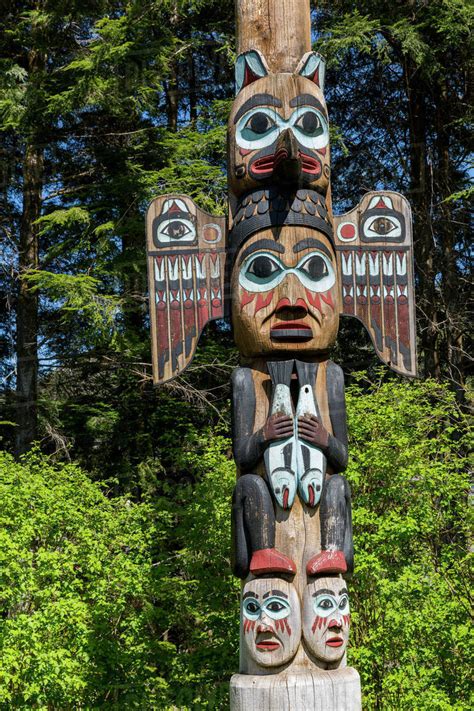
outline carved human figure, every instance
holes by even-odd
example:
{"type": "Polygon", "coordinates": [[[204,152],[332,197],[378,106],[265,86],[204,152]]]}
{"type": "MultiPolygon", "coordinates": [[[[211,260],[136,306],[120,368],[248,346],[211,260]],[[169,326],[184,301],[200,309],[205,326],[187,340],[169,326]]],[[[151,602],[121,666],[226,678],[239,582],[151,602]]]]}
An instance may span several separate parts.
{"type": "Polygon", "coordinates": [[[345,581],[339,576],[318,577],[306,586],[303,597],[303,636],[306,647],[310,654],[330,667],[339,664],[345,655],[349,638],[350,618],[349,597],[345,581]]]}
{"type": "Polygon", "coordinates": [[[347,433],[342,369],[323,356],[336,339],[339,319],[339,303],[335,254],[331,242],[326,235],[294,226],[284,226],[277,232],[267,230],[251,236],[236,256],[232,277],[232,313],[235,339],[240,351],[249,358],[263,357],[264,371],[254,367],[240,367],[233,373],[233,433],[234,455],[241,474],[235,489],[233,503],[234,545],[234,573],[244,578],[248,573],[295,572],[295,563],[275,548],[275,522],[274,503],[284,509],[290,509],[297,493],[311,509],[320,503],[322,550],[306,564],[309,575],[325,572],[345,573],[353,567],[350,495],[348,484],[340,474],[347,466],[347,433]],[[325,427],[322,421],[318,397],[326,400],[329,417],[325,427]],[[257,409],[268,408],[264,422],[257,427],[257,409]],[[268,373],[271,377],[273,396],[268,393],[268,373]]]}
{"type": "Polygon", "coordinates": [[[301,640],[301,610],[299,598],[293,585],[284,580],[277,578],[261,578],[248,581],[244,586],[242,593],[241,616],[241,646],[243,654],[261,667],[279,667],[291,661],[295,655],[301,640]]]}

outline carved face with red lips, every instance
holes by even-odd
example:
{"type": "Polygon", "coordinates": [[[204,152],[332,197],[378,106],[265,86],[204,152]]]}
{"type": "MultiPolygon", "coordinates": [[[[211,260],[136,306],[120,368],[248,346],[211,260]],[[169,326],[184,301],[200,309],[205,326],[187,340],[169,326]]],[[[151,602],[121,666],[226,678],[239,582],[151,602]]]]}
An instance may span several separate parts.
{"type": "Polygon", "coordinates": [[[349,637],[350,619],[349,598],[345,581],[339,577],[317,578],[306,588],[303,599],[303,635],[307,646],[312,654],[321,661],[331,664],[339,662],[345,654],[349,637]]]}
{"type": "Polygon", "coordinates": [[[275,578],[265,578],[248,581],[244,587],[242,595],[241,628],[242,648],[251,659],[261,666],[266,667],[280,666],[290,661],[296,653],[301,637],[301,615],[299,599],[295,588],[289,583],[283,580],[275,578]]]}
{"type": "Polygon", "coordinates": [[[250,190],[270,185],[304,186],[325,194],[329,181],[329,128],[326,105],[323,94],[324,62],[318,54],[308,53],[303,59],[294,74],[268,74],[264,59],[258,52],[251,52],[239,57],[237,61],[243,63],[243,87],[234,101],[229,122],[229,180],[231,192],[237,197],[250,190]],[[253,60],[253,73],[248,71],[248,63],[253,60]]]}
{"type": "Polygon", "coordinates": [[[284,226],[277,231],[269,229],[256,233],[244,243],[235,261],[232,276],[232,315],[235,341],[242,355],[248,357],[298,351],[309,355],[328,350],[336,339],[339,321],[339,298],[338,277],[334,252],[329,240],[319,232],[302,227],[284,226]]]}

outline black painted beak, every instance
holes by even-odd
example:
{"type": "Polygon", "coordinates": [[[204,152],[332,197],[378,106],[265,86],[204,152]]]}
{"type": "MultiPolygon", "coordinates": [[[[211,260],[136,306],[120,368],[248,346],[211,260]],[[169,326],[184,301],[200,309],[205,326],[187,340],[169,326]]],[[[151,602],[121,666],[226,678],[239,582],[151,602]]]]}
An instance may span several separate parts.
{"type": "Polygon", "coordinates": [[[298,185],[301,183],[302,175],[302,161],[299,155],[298,145],[295,137],[291,129],[287,128],[278,137],[275,151],[273,175],[276,181],[287,186],[298,185]]]}

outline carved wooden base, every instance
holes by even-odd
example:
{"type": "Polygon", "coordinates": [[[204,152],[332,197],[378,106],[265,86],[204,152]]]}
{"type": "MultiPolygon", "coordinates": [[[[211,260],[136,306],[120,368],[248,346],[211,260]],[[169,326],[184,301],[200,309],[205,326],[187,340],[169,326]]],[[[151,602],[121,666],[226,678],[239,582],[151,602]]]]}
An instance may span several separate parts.
{"type": "Polygon", "coordinates": [[[361,691],[359,674],[355,669],[347,667],[342,669],[327,671],[315,670],[297,673],[289,671],[267,676],[256,676],[237,674],[232,676],[230,684],[230,711],[361,711],[361,691]]]}

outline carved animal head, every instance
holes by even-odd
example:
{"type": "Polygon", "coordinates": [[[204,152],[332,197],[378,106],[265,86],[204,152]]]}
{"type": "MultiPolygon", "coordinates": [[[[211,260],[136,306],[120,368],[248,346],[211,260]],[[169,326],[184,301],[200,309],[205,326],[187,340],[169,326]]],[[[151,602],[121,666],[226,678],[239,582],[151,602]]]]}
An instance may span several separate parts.
{"type": "Polygon", "coordinates": [[[231,111],[228,134],[229,182],[230,191],[234,199],[251,190],[275,184],[288,188],[307,187],[325,194],[329,183],[329,129],[327,111],[323,93],[325,64],[321,56],[312,52],[305,54],[293,73],[270,74],[263,55],[254,49],[239,56],[236,63],[236,77],[237,95],[231,111]]]}

